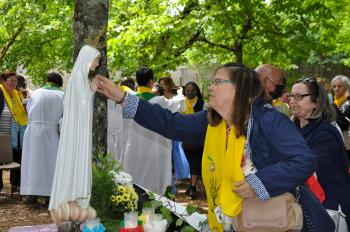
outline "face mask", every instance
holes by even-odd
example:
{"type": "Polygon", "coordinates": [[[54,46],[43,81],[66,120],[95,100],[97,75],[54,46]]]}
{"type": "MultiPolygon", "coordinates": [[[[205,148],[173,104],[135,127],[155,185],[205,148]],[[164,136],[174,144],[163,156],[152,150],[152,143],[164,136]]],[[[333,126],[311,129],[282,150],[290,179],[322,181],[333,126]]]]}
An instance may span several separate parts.
{"type": "Polygon", "coordinates": [[[269,93],[273,99],[276,99],[282,96],[283,91],[285,87],[286,86],[281,85],[277,85],[276,84],[275,89],[274,91],[269,93]]]}
{"type": "Polygon", "coordinates": [[[189,93],[187,94],[186,95],[187,99],[191,100],[196,97],[196,94],[194,93],[189,93]]]}

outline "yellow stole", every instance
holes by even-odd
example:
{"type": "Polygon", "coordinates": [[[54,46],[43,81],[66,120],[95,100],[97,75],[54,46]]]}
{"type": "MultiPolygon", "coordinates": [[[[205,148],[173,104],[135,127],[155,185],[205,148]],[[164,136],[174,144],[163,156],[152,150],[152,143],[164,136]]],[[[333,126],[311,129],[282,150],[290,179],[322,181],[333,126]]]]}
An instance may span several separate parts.
{"type": "Polygon", "coordinates": [[[197,102],[198,98],[197,95],[196,97],[190,100],[186,98],[185,103],[186,103],[185,110],[183,113],[186,114],[193,114],[195,113],[193,107],[193,105],[197,102]]]}
{"type": "Polygon", "coordinates": [[[338,109],[340,107],[342,103],[346,100],[346,96],[344,94],[342,97],[338,98],[335,97],[334,99],[334,103],[337,107],[338,109]]]}
{"type": "Polygon", "coordinates": [[[129,87],[122,85],[123,86],[119,86],[122,91],[125,92],[132,92],[132,91],[129,87]]]}
{"type": "Polygon", "coordinates": [[[221,206],[222,211],[226,216],[235,217],[241,212],[242,198],[232,191],[235,182],[242,181],[244,178],[243,172],[241,168],[241,163],[244,149],[245,137],[243,136],[236,138],[234,125],[232,126],[226,144],[226,124],[223,119],[222,121],[218,126],[214,127],[208,125],[205,142],[202,163],[202,174],[204,185],[206,190],[208,206],[208,217],[209,225],[212,231],[223,231],[223,225],[218,222],[215,215],[214,210],[216,207],[221,206]]]}
{"type": "Polygon", "coordinates": [[[25,125],[27,125],[28,121],[27,114],[22,104],[22,102],[20,98],[19,93],[16,89],[13,91],[12,95],[14,102],[14,104],[12,103],[11,98],[6,89],[1,85],[0,84],[0,88],[1,88],[5,98],[7,104],[11,112],[13,117],[18,124],[22,126],[25,125]]]}
{"type": "Polygon", "coordinates": [[[137,91],[137,93],[152,93],[152,89],[144,86],[138,86],[137,91]]]}

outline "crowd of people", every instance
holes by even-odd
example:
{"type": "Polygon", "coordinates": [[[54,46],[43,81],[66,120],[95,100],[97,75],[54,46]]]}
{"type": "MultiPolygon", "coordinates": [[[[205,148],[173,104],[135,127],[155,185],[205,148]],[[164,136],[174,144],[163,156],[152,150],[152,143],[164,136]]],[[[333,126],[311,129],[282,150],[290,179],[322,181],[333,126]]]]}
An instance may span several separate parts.
{"type": "MultiPolygon", "coordinates": [[[[46,83],[40,88],[31,93],[27,87],[26,82],[23,76],[11,71],[6,71],[1,74],[0,97],[1,101],[0,124],[0,133],[11,135],[13,160],[21,165],[20,169],[11,170],[10,175],[11,191],[30,196],[23,201],[35,202],[36,196],[50,197],[51,191],[53,172],[55,168],[57,149],[59,138],[59,122],[62,117],[63,107],[63,97],[64,93],[61,89],[63,82],[62,76],[57,73],[48,73],[46,83]]],[[[3,181],[0,177],[0,189],[3,193],[3,181]]]]}
{"type": "MultiPolygon", "coordinates": [[[[216,70],[212,84],[209,88],[209,108],[190,115],[174,113],[123,91],[111,81],[101,76],[98,77],[100,83],[98,91],[120,105],[125,120],[133,119],[140,125],[169,139],[204,148],[202,155],[201,174],[205,186],[208,204],[208,212],[209,224],[212,231],[221,231],[226,228],[225,221],[232,226],[235,217],[242,211],[242,199],[258,198],[263,201],[290,191],[298,196],[298,201],[303,211],[303,231],[334,231],[335,225],[325,209],[340,210],[346,215],[350,215],[349,195],[350,189],[349,161],[341,131],[337,125],[336,109],[323,86],[314,78],[303,78],[294,83],[291,93],[287,93],[281,70],[271,65],[261,65],[252,70],[240,64],[230,63],[216,70]],[[325,197],[319,200],[313,192],[315,190],[306,184],[311,177],[315,178],[325,197]]],[[[334,105],[344,104],[345,96],[338,104],[336,95],[334,105]]],[[[347,225],[350,220],[346,217],[347,225]]],[[[195,182],[192,178],[191,185],[195,182]]]]}
{"type": "MultiPolygon", "coordinates": [[[[280,69],[272,65],[263,64],[253,69],[237,63],[227,63],[216,70],[208,90],[209,102],[205,102],[198,84],[191,81],[182,87],[176,86],[171,77],[165,76],[157,79],[151,68],[143,67],[136,71],[136,82],[131,78],[124,78],[118,86],[110,79],[97,75],[94,83],[97,91],[110,99],[108,103],[108,150],[122,163],[124,170],[132,175],[134,184],[164,195],[168,186],[174,185],[173,173],[187,165],[190,172],[184,176],[190,179],[187,193],[192,199],[196,199],[198,180],[202,179],[206,190],[209,224],[212,231],[235,230],[235,218],[241,213],[243,200],[257,198],[264,201],[290,191],[296,198],[303,211],[303,231],[334,231],[335,224],[325,209],[340,210],[349,217],[345,218],[350,229],[350,176],[349,149],[347,139],[350,122],[350,79],[345,76],[336,76],[329,82],[312,78],[303,78],[294,82],[290,92],[280,69]],[[318,190],[323,192],[322,198],[308,182],[310,178],[317,182],[318,190]],[[175,158],[184,162],[183,166],[175,165],[175,158]],[[182,152],[173,152],[181,147],[182,152]]],[[[64,109],[64,93],[61,88],[63,83],[62,76],[57,73],[49,73],[43,86],[32,93],[27,89],[25,78],[11,71],[1,73],[0,98],[0,133],[11,135],[14,162],[22,163],[20,170],[11,170],[11,189],[27,197],[27,202],[35,202],[37,196],[50,197],[54,180],[55,170],[59,146],[61,121],[68,109],[64,109]]],[[[74,75],[88,77],[88,72],[98,66],[99,53],[91,48],[85,48],[94,52],[84,73],[75,69],[74,75]]],[[[0,190],[4,189],[1,177],[0,179],[0,190]]],[[[84,81],[84,87],[88,86],[89,81],[84,81]]]]}

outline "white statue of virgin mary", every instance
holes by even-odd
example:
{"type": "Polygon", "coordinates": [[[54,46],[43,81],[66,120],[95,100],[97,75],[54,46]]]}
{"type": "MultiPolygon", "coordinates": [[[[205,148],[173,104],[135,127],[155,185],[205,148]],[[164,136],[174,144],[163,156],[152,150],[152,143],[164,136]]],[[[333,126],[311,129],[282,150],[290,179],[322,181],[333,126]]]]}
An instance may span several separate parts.
{"type": "Polygon", "coordinates": [[[82,208],[88,208],[91,194],[92,180],[92,129],[93,107],[93,97],[94,93],[90,88],[90,82],[88,78],[89,71],[93,70],[97,67],[100,56],[100,52],[96,49],[87,45],[81,48],[71,73],[64,99],[64,112],[55,170],[51,195],[50,199],[49,210],[56,210],[62,203],[75,202],[82,208]]]}

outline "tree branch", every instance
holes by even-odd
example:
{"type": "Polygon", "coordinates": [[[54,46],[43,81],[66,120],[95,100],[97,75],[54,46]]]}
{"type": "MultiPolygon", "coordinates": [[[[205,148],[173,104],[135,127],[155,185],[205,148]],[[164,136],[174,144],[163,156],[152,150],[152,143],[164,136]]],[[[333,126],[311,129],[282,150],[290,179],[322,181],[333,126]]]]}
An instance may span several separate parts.
{"type": "Polygon", "coordinates": [[[15,41],[20,34],[25,28],[25,23],[24,23],[22,24],[21,24],[19,28],[17,30],[12,36],[5,46],[2,49],[0,53],[0,62],[1,64],[8,51],[15,41]]]}
{"type": "Polygon", "coordinates": [[[184,8],[182,12],[181,11],[180,19],[183,19],[187,17],[191,12],[194,8],[198,6],[198,1],[194,0],[193,0],[189,2],[188,3],[184,8]]]}
{"type": "Polygon", "coordinates": [[[247,35],[252,28],[252,23],[253,19],[251,14],[252,13],[248,12],[247,20],[243,23],[242,28],[243,28],[241,33],[238,37],[238,38],[235,42],[234,48],[234,52],[236,56],[236,61],[239,63],[243,63],[243,49],[244,43],[242,42],[246,39],[247,35]]]}
{"type": "Polygon", "coordinates": [[[180,48],[176,49],[175,54],[174,52],[174,57],[178,57],[179,56],[192,46],[197,40],[198,42],[198,39],[203,30],[203,29],[204,28],[200,27],[195,34],[193,34],[191,38],[180,48]]]}
{"type": "Polygon", "coordinates": [[[203,42],[209,45],[210,46],[214,47],[218,47],[222,48],[226,50],[228,50],[232,52],[235,52],[235,49],[229,46],[222,44],[216,43],[209,41],[206,37],[202,36],[204,37],[200,37],[198,40],[199,42],[203,42]]]}
{"type": "Polygon", "coordinates": [[[249,14],[247,20],[244,22],[243,27],[242,33],[241,36],[238,37],[242,40],[244,40],[247,36],[248,32],[252,29],[252,19],[253,21],[251,14],[249,14]]]}
{"type": "Polygon", "coordinates": [[[62,38],[60,37],[55,37],[51,38],[38,42],[35,46],[39,48],[40,48],[46,44],[58,39],[62,38]]]}
{"type": "MultiPolygon", "coordinates": [[[[171,36],[171,30],[168,30],[159,38],[158,45],[156,46],[156,50],[153,56],[153,59],[149,62],[151,63],[156,59],[162,54],[163,50],[168,42],[168,40],[171,36]]],[[[180,15],[179,14],[179,19],[184,20],[191,12],[197,5],[198,7],[198,2],[194,0],[192,1],[190,1],[184,8],[180,15]]],[[[200,36],[200,31],[198,35],[197,34],[198,32],[197,30],[197,32],[191,39],[187,41],[187,43],[183,46],[183,49],[186,45],[186,44],[190,43],[188,46],[192,46],[193,44],[196,40],[195,39],[191,44],[191,42],[192,38],[193,40],[196,34],[198,38],[199,34],[200,36]]],[[[179,53],[180,56],[187,48],[185,50],[181,52],[176,52],[176,54],[179,53]]],[[[202,28],[202,27],[203,26],[199,27],[202,28]]]]}

